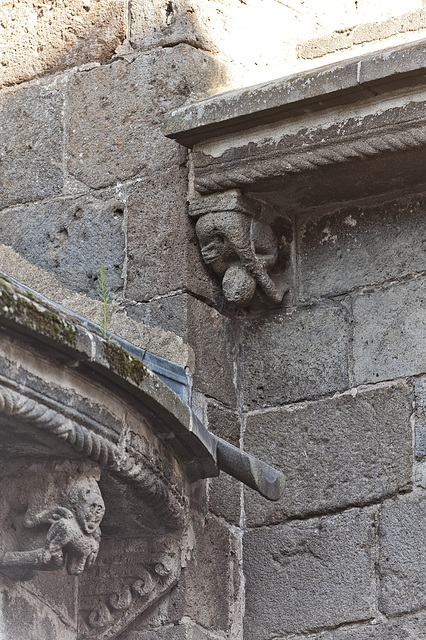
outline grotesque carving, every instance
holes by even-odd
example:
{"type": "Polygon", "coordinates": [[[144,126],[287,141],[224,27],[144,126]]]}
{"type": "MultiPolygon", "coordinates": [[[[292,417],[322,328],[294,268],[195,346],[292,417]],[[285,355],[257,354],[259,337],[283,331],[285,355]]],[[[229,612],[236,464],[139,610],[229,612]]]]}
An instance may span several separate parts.
{"type": "Polygon", "coordinates": [[[15,502],[13,493],[7,501],[9,508],[5,523],[9,539],[11,530],[16,531],[16,546],[25,548],[10,550],[4,549],[0,561],[0,571],[11,577],[27,579],[33,576],[35,570],[56,570],[65,565],[69,574],[77,575],[95,562],[99,548],[100,536],[99,525],[103,517],[105,509],[103,500],[95,478],[91,475],[85,475],[66,481],[62,473],[55,478],[51,476],[46,496],[40,495],[40,490],[46,490],[46,482],[37,483],[37,477],[32,474],[27,477],[27,491],[32,484],[34,495],[27,494],[25,501],[26,509],[22,517],[22,498],[15,502]],[[43,502],[51,503],[45,508],[39,508],[43,502]],[[59,486],[65,480],[66,488],[59,486]]]}
{"type": "Polygon", "coordinates": [[[257,285],[273,302],[278,303],[282,300],[285,290],[279,290],[269,275],[267,270],[275,265],[277,258],[277,243],[271,228],[267,225],[239,211],[223,211],[207,213],[196,222],[196,231],[204,261],[222,278],[222,287],[225,298],[238,306],[243,307],[247,306],[253,298],[257,285]]]}

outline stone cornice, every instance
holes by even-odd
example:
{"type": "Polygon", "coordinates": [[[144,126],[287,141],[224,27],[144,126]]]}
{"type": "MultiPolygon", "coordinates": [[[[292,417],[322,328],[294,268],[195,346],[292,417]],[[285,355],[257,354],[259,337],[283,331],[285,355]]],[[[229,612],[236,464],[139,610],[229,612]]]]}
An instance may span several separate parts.
{"type": "Polygon", "coordinates": [[[331,107],[350,104],[378,95],[426,84],[426,42],[422,40],[416,42],[290,76],[260,85],[244,88],[216,96],[181,108],[171,113],[167,119],[165,134],[185,146],[191,147],[200,142],[287,119],[323,111],[331,107]]]}
{"type": "Polygon", "coordinates": [[[255,184],[292,174],[300,173],[329,166],[358,161],[389,153],[408,151],[426,145],[426,102],[414,101],[397,107],[380,110],[376,113],[359,117],[336,118],[335,123],[318,124],[314,127],[301,126],[297,132],[286,132],[285,128],[275,140],[264,139],[259,143],[252,141],[233,147],[231,143],[220,156],[215,157],[200,148],[194,156],[194,186],[200,193],[207,194],[236,188],[246,189],[255,184]]]}

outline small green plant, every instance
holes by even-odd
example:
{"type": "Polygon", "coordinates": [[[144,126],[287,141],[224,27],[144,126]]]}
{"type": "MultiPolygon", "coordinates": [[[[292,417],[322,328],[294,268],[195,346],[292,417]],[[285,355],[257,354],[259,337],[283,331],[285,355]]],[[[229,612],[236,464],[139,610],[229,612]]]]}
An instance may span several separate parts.
{"type": "Polygon", "coordinates": [[[101,311],[101,315],[98,319],[103,337],[109,340],[110,329],[110,325],[113,313],[112,306],[110,302],[111,294],[110,290],[108,286],[104,272],[104,266],[101,265],[98,272],[97,287],[97,294],[102,304],[101,311]]]}

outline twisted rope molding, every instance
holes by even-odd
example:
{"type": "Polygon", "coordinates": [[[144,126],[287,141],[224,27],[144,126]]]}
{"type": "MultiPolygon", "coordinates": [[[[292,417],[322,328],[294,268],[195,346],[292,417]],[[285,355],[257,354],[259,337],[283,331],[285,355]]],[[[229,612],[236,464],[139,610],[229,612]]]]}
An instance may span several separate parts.
{"type": "Polygon", "coordinates": [[[172,486],[165,486],[165,480],[157,478],[153,469],[146,468],[147,461],[140,462],[130,455],[124,457],[117,446],[102,436],[75,422],[38,402],[10,389],[0,386],[0,413],[9,416],[17,416],[22,420],[47,433],[65,442],[88,458],[104,467],[108,468],[117,475],[132,483],[136,494],[140,494],[148,505],[159,515],[168,517],[171,526],[182,527],[185,521],[184,496],[174,494],[172,486]]]}
{"type": "Polygon", "coordinates": [[[248,185],[265,178],[277,177],[286,173],[297,173],[309,170],[317,169],[323,166],[346,162],[358,158],[367,158],[377,154],[389,151],[403,151],[421,146],[426,144],[426,125],[418,124],[410,128],[390,131],[383,130],[375,133],[366,138],[346,139],[311,149],[300,146],[297,150],[286,155],[284,148],[280,157],[276,157],[272,154],[253,158],[245,157],[232,162],[212,163],[206,161],[206,166],[199,165],[195,167],[195,187],[200,193],[205,194],[248,185]]]}

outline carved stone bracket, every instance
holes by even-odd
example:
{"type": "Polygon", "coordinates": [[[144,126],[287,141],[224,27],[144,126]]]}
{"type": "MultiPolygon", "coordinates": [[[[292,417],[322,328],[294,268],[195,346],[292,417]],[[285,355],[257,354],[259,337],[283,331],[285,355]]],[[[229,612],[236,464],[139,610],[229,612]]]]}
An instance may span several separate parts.
{"type": "Polygon", "coordinates": [[[4,463],[1,472],[0,498],[2,519],[2,540],[0,552],[0,573],[15,579],[24,580],[32,578],[35,572],[41,570],[50,571],[60,569],[65,565],[69,575],[77,575],[95,562],[98,553],[100,538],[100,523],[106,510],[97,482],[100,477],[99,469],[93,465],[55,459],[41,462],[24,459],[10,464],[4,463]]]}
{"type": "Polygon", "coordinates": [[[199,242],[203,259],[221,279],[223,295],[227,301],[243,308],[250,304],[255,294],[259,290],[274,303],[279,303],[288,289],[286,283],[274,281],[269,272],[277,262],[278,255],[277,242],[271,227],[260,219],[261,213],[261,202],[243,196],[237,189],[224,193],[206,197],[195,201],[190,207],[190,215],[197,217],[196,232],[199,242]]]}

